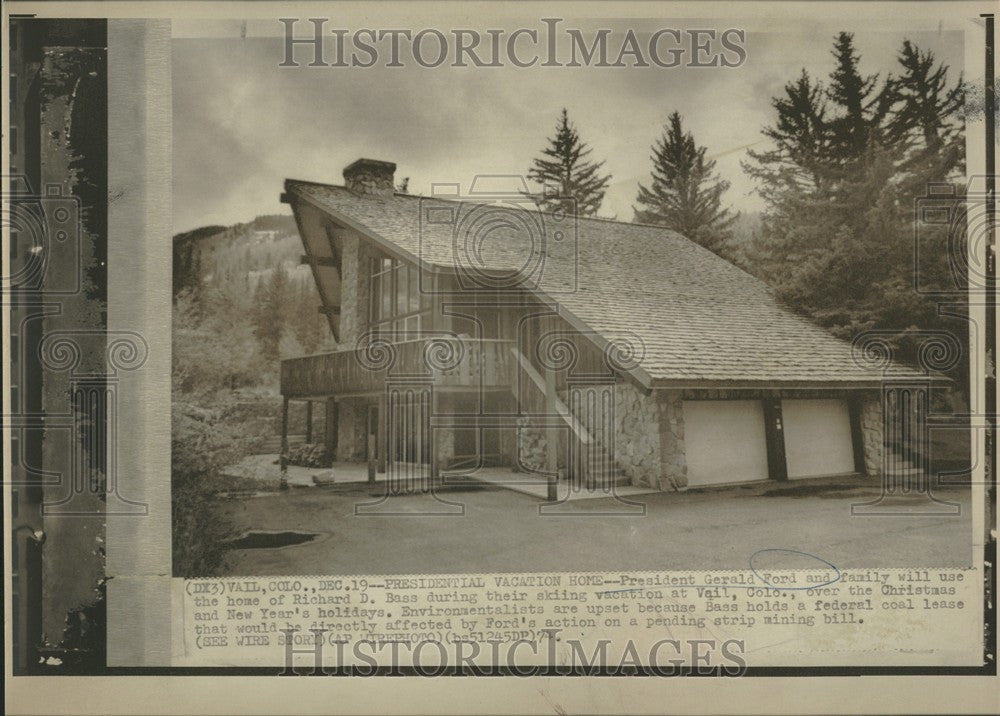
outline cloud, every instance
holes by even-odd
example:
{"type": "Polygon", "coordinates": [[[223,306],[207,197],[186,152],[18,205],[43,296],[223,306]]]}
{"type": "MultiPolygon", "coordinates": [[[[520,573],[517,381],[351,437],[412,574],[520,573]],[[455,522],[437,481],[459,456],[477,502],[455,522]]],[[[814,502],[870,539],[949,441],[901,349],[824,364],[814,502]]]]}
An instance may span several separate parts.
{"type": "MultiPolygon", "coordinates": [[[[409,176],[411,191],[428,193],[432,182],[459,181],[465,188],[477,173],[523,173],[546,142],[563,106],[613,178],[601,213],[629,221],[637,183],[648,180],[650,148],[671,111],[681,111],[687,127],[718,161],[717,171],[733,185],[726,198],[739,210],[761,207],[739,165],[747,147],[761,142],[761,128],[772,120],[771,100],[804,67],[820,78],[831,70],[830,46],[839,26],[811,24],[780,32],[747,32],[747,62],[737,69],[659,68],[435,68],[282,68],[283,46],[280,37],[239,38],[237,22],[225,30],[231,36],[175,39],[173,47],[174,218],[176,232],[207,224],[243,222],[261,214],[287,212],[278,199],[284,177],[341,183],[341,168],[362,155],[398,162],[397,176],[409,176]]],[[[933,51],[959,74],[963,58],[962,33],[879,31],[864,28],[856,34],[864,72],[892,71],[897,50],[904,36],[933,51]]]]}

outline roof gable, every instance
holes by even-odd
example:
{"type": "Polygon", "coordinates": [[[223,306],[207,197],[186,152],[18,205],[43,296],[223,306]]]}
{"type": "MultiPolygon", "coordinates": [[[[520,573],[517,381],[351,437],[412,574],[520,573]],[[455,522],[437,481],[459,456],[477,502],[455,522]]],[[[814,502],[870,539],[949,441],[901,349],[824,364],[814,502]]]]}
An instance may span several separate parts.
{"type": "Polygon", "coordinates": [[[530,273],[534,291],[554,303],[572,321],[608,338],[631,332],[641,343],[640,371],[651,384],[694,384],[700,383],[825,385],[878,384],[887,377],[924,378],[924,374],[896,362],[886,368],[861,364],[852,354],[852,346],[781,305],[764,283],[697,244],[666,228],[599,219],[555,217],[544,222],[544,240],[525,241],[523,227],[503,226],[503,219],[478,243],[473,219],[428,222],[428,208],[463,210],[462,203],[409,195],[360,196],[342,187],[288,180],[285,190],[319,208],[388,249],[428,268],[467,271],[470,262],[474,282],[477,270],[497,276],[530,273]]]}

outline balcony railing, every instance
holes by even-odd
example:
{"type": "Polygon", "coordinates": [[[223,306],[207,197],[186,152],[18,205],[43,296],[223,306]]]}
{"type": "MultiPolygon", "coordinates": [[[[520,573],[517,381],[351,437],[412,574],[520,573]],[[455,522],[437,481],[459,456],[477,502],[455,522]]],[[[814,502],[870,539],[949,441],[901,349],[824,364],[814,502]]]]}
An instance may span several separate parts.
{"type": "Polygon", "coordinates": [[[359,348],[284,360],[281,364],[281,393],[287,397],[312,397],[383,392],[387,381],[398,379],[429,379],[436,388],[464,387],[471,388],[510,388],[513,378],[512,341],[468,338],[447,335],[397,342],[375,337],[359,348]]]}

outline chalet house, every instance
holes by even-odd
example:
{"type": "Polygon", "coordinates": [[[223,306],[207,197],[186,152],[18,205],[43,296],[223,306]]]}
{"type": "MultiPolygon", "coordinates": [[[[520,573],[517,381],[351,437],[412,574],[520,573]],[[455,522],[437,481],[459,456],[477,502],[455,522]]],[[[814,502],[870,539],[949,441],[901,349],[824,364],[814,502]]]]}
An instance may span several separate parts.
{"type": "Polygon", "coordinates": [[[850,346],[779,304],[763,283],[686,238],[661,227],[537,212],[519,193],[495,196],[474,185],[464,198],[450,185],[428,197],[394,193],[394,163],[361,159],[345,168],[343,187],[287,179],[282,199],[292,207],[325,312],[341,350],[282,361],[280,382],[287,412],[288,401],[322,402],[326,414],[324,442],[337,461],[370,462],[379,472],[414,465],[423,480],[453,471],[502,468],[529,478],[569,480],[580,489],[611,489],[622,484],[668,491],[730,483],[848,474],[878,476],[883,465],[883,384],[888,374],[903,380],[923,375],[902,365],[870,366],[857,361],[850,346]]]}

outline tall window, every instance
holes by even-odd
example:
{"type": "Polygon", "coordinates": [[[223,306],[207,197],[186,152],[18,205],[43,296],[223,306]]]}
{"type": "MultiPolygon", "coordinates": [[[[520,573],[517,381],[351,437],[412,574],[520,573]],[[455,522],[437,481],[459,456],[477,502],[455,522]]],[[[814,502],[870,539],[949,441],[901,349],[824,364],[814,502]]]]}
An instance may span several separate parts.
{"type": "Polygon", "coordinates": [[[370,310],[372,327],[378,332],[386,334],[399,341],[418,338],[422,327],[430,315],[430,297],[420,293],[418,269],[397,259],[385,258],[374,258],[371,264],[370,310]]]}

